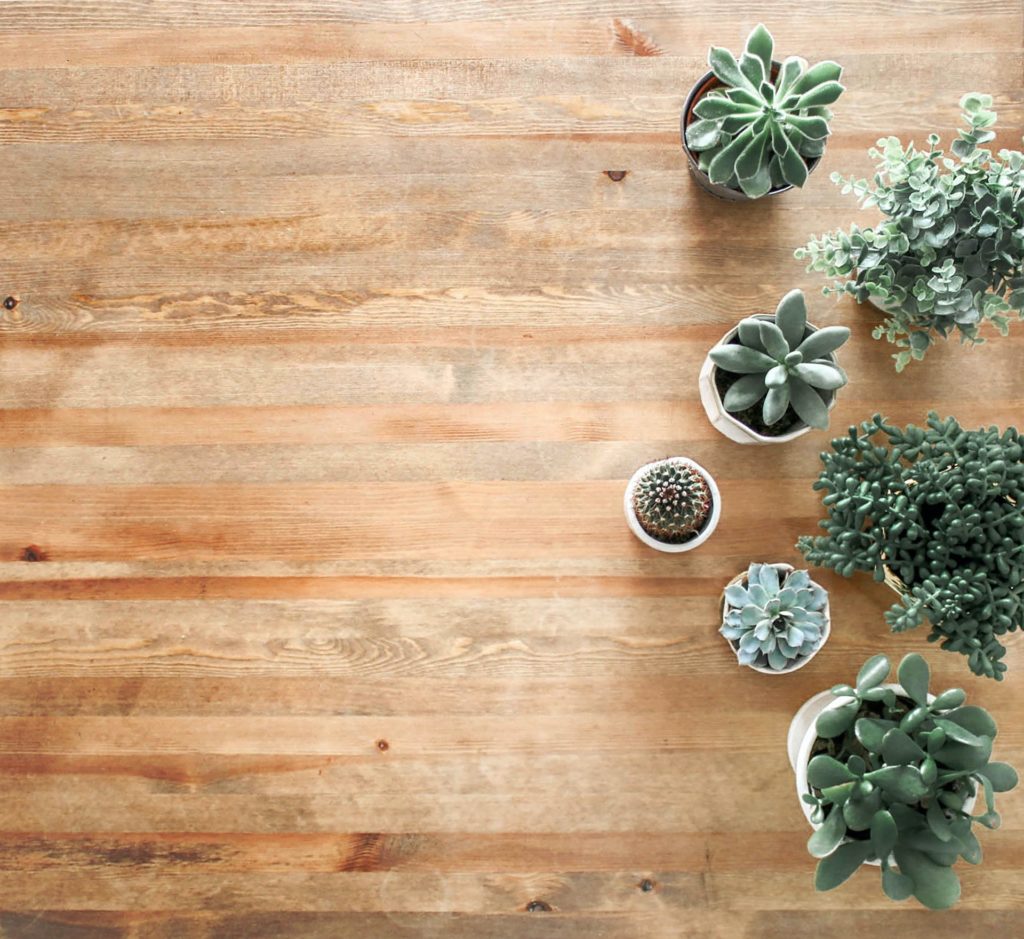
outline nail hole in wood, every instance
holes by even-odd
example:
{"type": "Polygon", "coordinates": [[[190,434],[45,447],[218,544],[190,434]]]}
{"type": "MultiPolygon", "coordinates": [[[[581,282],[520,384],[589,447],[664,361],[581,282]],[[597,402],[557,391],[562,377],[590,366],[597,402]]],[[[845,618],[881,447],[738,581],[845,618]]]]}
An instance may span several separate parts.
{"type": "Polygon", "coordinates": [[[640,882],[639,886],[642,892],[650,892],[654,890],[655,884],[652,880],[645,878],[640,882]]]}
{"type": "Polygon", "coordinates": [[[530,913],[541,912],[550,912],[552,908],[547,902],[540,900],[534,900],[526,905],[526,911],[530,913]]]}
{"type": "Polygon", "coordinates": [[[3,304],[4,308],[8,310],[12,310],[16,308],[18,302],[16,298],[12,296],[8,296],[4,299],[3,304]]]}
{"type": "Polygon", "coordinates": [[[28,562],[38,562],[47,560],[47,555],[45,551],[37,545],[31,544],[24,548],[20,556],[21,560],[28,562]]]}
{"type": "Polygon", "coordinates": [[[379,751],[384,752],[389,749],[389,745],[388,741],[382,738],[376,741],[376,746],[379,751]]]}
{"type": "Polygon", "coordinates": [[[628,173],[628,171],[622,170],[609,170],[604,172],[608,178],[615,182],[622,181],[628,173]]]}

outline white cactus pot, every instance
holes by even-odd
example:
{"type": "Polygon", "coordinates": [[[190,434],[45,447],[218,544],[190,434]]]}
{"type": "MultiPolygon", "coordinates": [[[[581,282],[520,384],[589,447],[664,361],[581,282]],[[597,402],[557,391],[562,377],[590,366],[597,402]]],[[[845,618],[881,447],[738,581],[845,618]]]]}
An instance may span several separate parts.
{"type": "MultiPolygon", "coordinates": [[[[802,800],[802,795],[811,791],[806,774],[813,747],[817,739],[816,721],[823,712],[851,701],[851,697],[834,695],[829,691],[823,691],[808,699],[796,713],[790,724],[787,739],[787,750],[790,764],[795,773],[797,797],[802,811],[812,828],[820,828],[822,824],[811,821],[812,807],[802,800]]],[[[882,686],[891,689],[901,696],[907,696],[900,685],[890,683],[882,686]]],[[[964,810],[970,813],[976,801],[975,796],[964,803],[964,810]]],[[[880,866],[878,860],[864,862],[874,866],[880,866]]],[[[936,696],[928,694],[929,703],[936,696]]]]}
{"type": "MultiPolygon", "coordinates": [[[[824,610],[825,624],[821,640],[812,652],[800,659],[795,660],[783,669],[778,670],[752,664],[744,666],[760,673],[768,675],[780,675],[789,674],[798,670],[810,662],[824,646],[830,636],[831,628],[830,605],[827,599],[824,610]]],[[[783,577],[794,571],[793,565],[785,563],[777,563],[772,565],[783,577]]],[[[732,579],[726,587],[743,583],[747,577],[746,572],[742,572],[732,579]]],[[[728,611],[728,605],[723,590],[722,603],[722,618],[724,624],[725,616],[728,611]]],[[[728,645],[738,657],[739,652],[737,644],[730,640],[726,639],[728,645]]]]}
{"type": "MultiPolygon", "coordinates": [[[[776,436],[765,436],[750,428],[727,411],[717,388],[714,378],[716,366],[709,354],[705,359],[699,374],[698,382],[701,402],[711,424],[722,434],[735,442],[743,444],[766,445],[785,443],[808,433],[812,428],[805,424],[785,434],[776,436]]],[[[738,323],[722,337],[716,345],[723,345],[730,342],[738,330],[738,323]]],[[[835,405],[837,396],[834,391],[827,406],[830,411],[835,405]]],[[[757,314],[755,318],[770,320],[775,318],[768,314],[757,314]]],[[[808,329],[813,332],[818,328],[808,322],[808,329]]],[[[830,354],[827,358],[836,362],[834,354],[830,354]]]]}
{"type": "Polygon", "coordinates": [[[629,480],[624,493],[624,511],[629,528],[638,539],[652,549],[667,553],[681,553],[695,549],[708,540],[718,524],[721,516],[721,495],[714,479],[708,471],[694,461],[681,457],[674,457],[670,460],[683,462],[702,475],[709,487],[712,501],[710,514],[703,527],[694,537],[684,543],[672,544],[659,541],[647,533],[640,524],[633,509],[633,495],[638,481],[644,473],[652,467],[669,461],[665,460],[654,461],[640,467],[629,480]]]}

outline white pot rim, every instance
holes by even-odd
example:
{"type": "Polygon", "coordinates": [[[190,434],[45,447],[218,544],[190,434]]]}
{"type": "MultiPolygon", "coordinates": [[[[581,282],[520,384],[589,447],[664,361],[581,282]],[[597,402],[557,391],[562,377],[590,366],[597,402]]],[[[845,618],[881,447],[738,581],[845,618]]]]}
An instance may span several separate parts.
{"type": "MultiPolygon", "coordinates": [[[[807,775],[807,769],[811,751],[817,739],[816,720],[823,712],[854,700],[848,696],[833,695],[831,691],[823,691],[809,698],[795,714],[790,726],[787,741],[787,751],[795,776],[798,802],[805,817],[812,828],[816,830],[822,825],[811,820],[812,807],[802,800],[802,795],[810,791],[807,775]]],[[[907,697],[903,687],[896,683],[886,683],[880,687],[891,689],[899,695],[907,697]]],[[[966,802],[964,808],[968,813],[974,808],[976,796],[966,802]]],[[[879,860],[870,860],[863,863],[880,867],[879,860]]],[[[929,703],[936,697],[928,694],[929,703]]]]}
{"type": "MultiPolygon", "coordinates": [[[[711,358],[709,350],[700,371],[698,380],[701,402],[710,421],[720,433],[739,443],[765,445],[785,443],[807,434],[814,429],[806,423],[785,434],[774,436],[760,434],[739,420],[726,410],[714,379],[717,367],[711,358]]],[[[739,321],[722,336],[712,348],[727,344],[738,332],[739,321]]],[[[826,410],[831,411],[835,406],[838,396],[834,391],[826,410]]],[[[774,314],[753,314],[753,318],[774,320],[774,314]]],[[[808,321],[807,326],[813,334],[820,328],[808,321]]],[[[834,353],[829,353],[828,358],[838,364],[834,353]]]]}
{"type": "MultiPolygon", "coordinates": [[[[777,670],[768,667],[751,664],[743,666],[759,673],[774,676],[790,674],[807,665],[823,648],[830,636],[831,629],[830,602],[827,598],[824,610],[825,624],[821,640],[812,651],[803,657],[795,660],[782,669],[777,670]]],[[[795,570],[794,566],[786,562],[766,562],[787,576],[795,570]]],[[[744,571],[732,578],[727,586],[741,582],[746,579],[748,572],[744,571]]],[[[725,616],[728,611],[728,605],[723,592],[722,601],[722,613],[723,625],[725,616]]],[[[739,651],[733,641],[723,637],[738,659],[739,651]]],[[[811,582],[820,587],[822,586],[812,579],[811,582]]]]}
{"type": "Polygon", "coordinates": [[[637,469],[627,483],[624,494],[623,505],[627,523],[631,531],[639,540],[652,549],[667,553],[681,553],[695,549],[708,540],[718,525],[721,515],[721,495],[714,478],[704,467],[687,457],[674,456],[648,462],[637,469]],[[640,477],[652,467],[667,462],[683,462],[700,473],[708,485],[712,500],[711,511],[702,529],[691,540],[678,544],[671,544],[659,541],[646,532],[640,524],[632,508],[632,498],[635,487],[640,477]]]}

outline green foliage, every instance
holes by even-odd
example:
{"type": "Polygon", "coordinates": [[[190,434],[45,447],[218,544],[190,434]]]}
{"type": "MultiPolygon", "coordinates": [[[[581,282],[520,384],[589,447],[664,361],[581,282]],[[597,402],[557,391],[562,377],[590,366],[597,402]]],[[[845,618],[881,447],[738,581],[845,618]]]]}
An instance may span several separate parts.
{"type": "Polygon", "coordinates": [[[684,460],[670,459],[653,464],[637,481],[632,498],[633,509],[642,528],[655,539],[672,544],[685,542],[699,532],[709,517],[712,506],[712,495],[704,476],[684,460]]]}
{"type": "Polygon", "coordinates": [[[830,890],[846,881],[866,859],[880,861],[883,892],[895,901],[914,895],[926,908],[946,909],[960,897],[960,882],[952,867],[960,857],[973,865],[981,861],[981,847],[971,828],[974,822],[996,829],[1001,821],[994,807],[994,793],[1014,789],[1019,778],[1008,764],[989,762],[996,731],[995,721],[982,708],[962,706],[966,696],[961,689],[951,689],[928,701],[929,668],[923,657],[912,653],[903,659],[897,672],[902,693],[882,686],[890,674],[890,661],[882,654],[867,660],[854,686],[838,685],[831,690],[843,703],[822,713],[817,720],[818,752],[807,764],[809,791],[801,797],[814,807],[811,820],[820,825],[808,840],[808,851],[819,860],[814,881],[818,890],[830,890]],[[967,803],[984,788],[986,812],[972,817],[967,803]]]}
{"type": "Polygon", "coordinates": [[[744,411],[763,399],[762,419],[770,427],[782,418],[790,406],[806,425],[823,429],[828,426],[828,404],[834,391],[847,383],[847,375],[836,363],[833,354],[849,337],[850,331],[845,327],[834,326],[808,332],[805,298],[801,290],[792,290],[781,299],[773,318],[750,317],[741,321],[734,341],[715,346],[708,354],[715,364],[726,371],[743,375],[727,391],[723,403],[728,412],[744,411]]]}
{"type": "Polygon", "coordinates": [[[752,563],[748,568],[745,584],[732,584],[725,589],[725,614],[720,633],[736,645],[739,663],[780,670],[814,652],[822,642],[826,623],[824,611],[828,600],[827,592],[811,580],[807,570],[790,571],[780,582],[780,570],[772,564],[752,563]]]}
{"type": "Polygon", "coordinates": [[[953,159],[936,148],[940,138],[931,134],[926,151],[903,145],[894,137],[882,139],[868,152],[878,166],[872,182],[832,175],[844,193],[853,192],[864,207],[877,205],[886,219],[874,227],[827,232],[796,251],[796,258],[808,261],[808,267],[838,281],[825,293],[849,293],[861,303],[870,298],[886,310],[885,319],[873,332],[899,347],[894,357],[898,371],[925,354],[936,338],[958,333],[963,343],[983,343],[978,327],[988,320],[1005,336],[1011,312],[1024,317],[1024,153],[1001,149],[997,159],[979,145],[993,140],[996,115],[991,109],[992,96],[972,93],[960,99],[966,125],[952,145],[953,159]]]}
{"type": "Polygon", "coordinates": [[[833,449],[820,455],[825,468],[813,488],[825,491],[823,501],[829,516],[819,524],[827,534],[801,538],[798,546],[810,563],[831,568],[846,577],[861,569],[899,589],[902,597],[885,615],[894,633],[931,622],[930,641],[939,642],[944,650],[962,653],[975,674],[1001,679],[1006,669],[1000,636],[1024,626],[1024,442],[1015,428],[964,430],[954,418],[942,420],[932,412],[925,427],[893,427],[878,415],[831,442],[833,449]]]}
{"type": "Polygon", "coordinates": [[[827,105],[834,103],[845,89],[838,81],[843,69],[830,60],[809,68],[802,58],[788,57],[773,76],[773,37],[761,23],[749,35],[744,52],[738,61],[727,49],[711,47],[708,59],[711,69],[722,85],[705,94],[692,108],[696,118],[685,130],[686,145],[699,156],[699,165],[712,181],[743,192],[752,199],[786,185],[803,186],[808,176],[807,160],[819,158],[824,151],[832,115],[827,105]]]}

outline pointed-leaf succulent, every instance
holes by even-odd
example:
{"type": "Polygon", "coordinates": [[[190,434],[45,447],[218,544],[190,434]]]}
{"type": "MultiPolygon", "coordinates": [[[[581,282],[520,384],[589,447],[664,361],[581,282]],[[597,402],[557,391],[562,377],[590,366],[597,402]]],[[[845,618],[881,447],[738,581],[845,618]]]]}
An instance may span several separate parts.
{"type": "Polygon", "coordinates": [[[972,829],[974,821],[989,829],[998,827],[1000,819],[994,808],[994,793],[1013,789],[1019,780],[1013,767],[990,759],[997,728],[987,710],[964,704],[966,696],[962,689],[951,689],[933,697],[928,693],[929,669],[923,657],[911,653],[900,662],[897,689],[884,685],[892,667],[884,655],[873,656],[861,670],[855,685],[837,685],[831,690],[840,703],[821,713],[816,724],[817,740],[807,767],[808,791],[802,794],[817,828],[808,841],[808,852],[819,860],[814,881],[818,890],[832,890],[854,874],[864,861],[880,861],[882,889],[888,897],[899,902],[913,895],[926,907],[945,910],[960,897],[960,882],[952,867],[960,857],[973,865],[981,861],[981,847],[972,829]],[[983,789],[986,811],[972,816],[972,804],[983,789]]]}
{"type": "Polygon", "coordinates": [[[808,175],[808,161],[819,158],[824,151],[832,115],[827,106],[835,102],[845,88],[838,82],[843,69],[829,60],[809,68],[805,60],[791,56],[778,65],[773,60],[774,40],[763,24],[759,24],[749,35],[744,52],[738,60],[725,48],[711,47],[707,61],[720,85],[703,96],[693,107],[694,120],[686,127],[685,140],[690,150],[699,155],[699,166],[713,182],[741,191],[752,199],[788,185],[803,187],[808,175]]]}
{"type": "Polygon", "coordinates": [[[849,338],[850,330],[840,326],[812,329],[808,327],[805,299],[802,290],[792,290],[778,304],[774,317],[750,317],[741,321],[734,338],[713,348],[708,355],[719,369],[743,376],[730,385],[722,403],[728,412],[742,412],[761,402],[761,416],[765,425],[774,425],[792,408],[799,420],[812,427],[824,429],[828,426],[828,405],[836,390],[848,382],[847,374],[838,366],[833,353],[849,338]]]}

